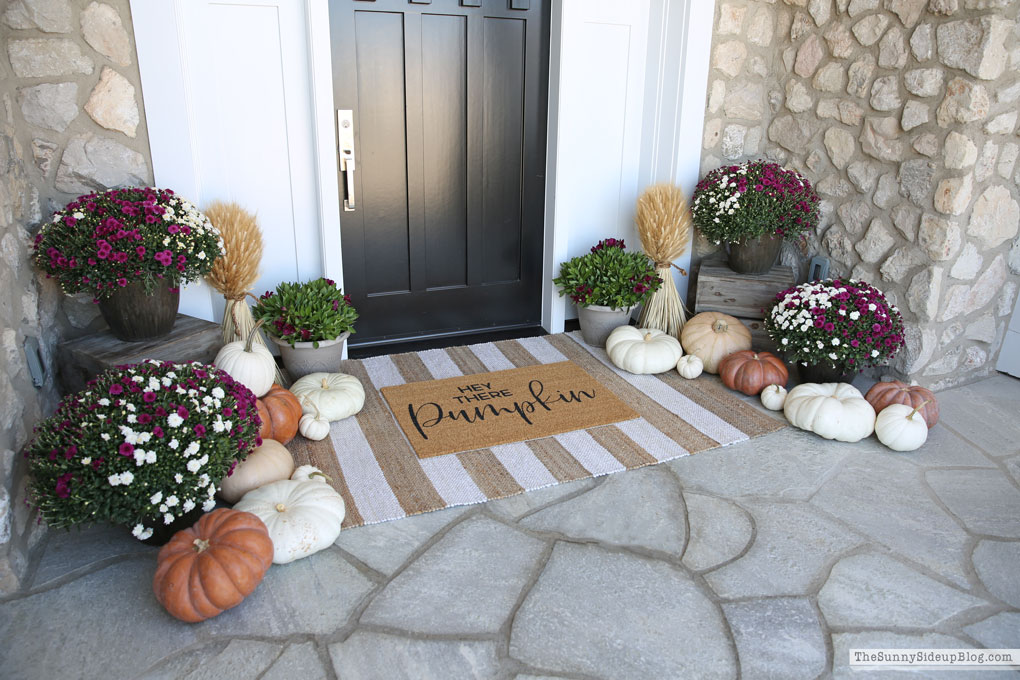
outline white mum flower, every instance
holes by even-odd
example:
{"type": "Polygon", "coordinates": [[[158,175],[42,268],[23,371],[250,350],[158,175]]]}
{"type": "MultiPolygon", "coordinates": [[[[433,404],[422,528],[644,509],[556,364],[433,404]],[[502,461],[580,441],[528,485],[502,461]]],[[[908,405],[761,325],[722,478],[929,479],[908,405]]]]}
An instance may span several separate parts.
{"type": "Polygon", "coordinates": [[[166,498],[166,506],[171,507],[178,505],[179,500],[174,494],[166,498]]]}
{"type": "Polygon", "coordinates": [[[111,404],[110,403],[109,399],[105,398],[101,398],[98,402],[101,406],[108,406],[111,404]]]}
{"type": "Polygon", "coordinates": [[[183,513],[187,513],[194,509],[195,505],[195,501],[189,498],[189,499],[185,500],[182,506],[183,513]]]}
{"type": "Polygon", "coordinates": [[[81,460],[81,464],[86,466],[91,464],[92,460],[91,457],[86,457],[81,460]]]}
{"type": "Polygon", "coordinates": [[[873,358],[877,358],[879,356],[879,352],[877,349],[873,349],[871,353],[871,357],[873,358]]]}
{"type": "Polygon", "coordinates": [[[132,535],[141,540],[142,535],[145,531],[145,527],[141,523],[136,524],[132,530],[132,535]]]}
{"type": "Polygon", "coordinates": [[[146,452],[145,462],[149,464],[154,464],[157,459],[157,454],[152,450],[146,452]]]}
{"type": "Polygon", "coordinates": [[[170,513],[166,513],[163,517],[164,524],[168,525],[172,523],[174,521],[175,517],[174,515],[170,513]]]}
{"type": "Polygon", "coordinates": [[[150,503],[154,505],[160,503],[162,500],[162,491],[158,491],[150,497],[150,503]]]}
{"type": "Polygon", "coordinates": [[[840,340],[837,338],[833,338],[832,341],[832,345],[836,346],[840,345],[840,340]]]}
{"type": "Polygon", "coordinates": [[[134,477],[133,473],[129,471],[125,471],[120,474],[120,478],[121,484],[125,485],[129,485],[133,482],[134,477]]]}
{"type": "Polygon", "coordinates": [[[214,499],[210,498],[203,503],[202,508],[204,512],[208,512],[212,511],[215,507],[216,503],[214,499]]]}
{"type": "Polygon", "coordinates": [[[108,477],[108,483],[112,486],[117,486],[121,484],[120,478],[120,474],[115,474],[108,477]]]}
{"type": "Polygon", "coordinates": [[[200,449],[200,445],[198,441],[192,441],[185,450],[184,454],[189,457],[197,453],[200,449]]]}
{"type": "Polygon", "coordinates": [[[195,473],[201,468],[201,464],[197,459],[189,460],[186,466],[190,472],[195,473]]]}
{"type": "Polygon", "coordinates": [[[170,427],[176,428],[183,424],[184,419],[180,417],[177,413],[173,413],[168,416],[167,422],[170,427]]]}
{"type": "Polygon", "coordinates": [[[213,388],[211,393],[214,398],[218,399],[222,399],[226,396],[224,391],[221,387],[217,386],[213,388]]]}
{"type": "Polygon", "coordinates": [[[176,473],[174,477],[175,481],[177,484],[181,484],[183,481],[183,475],[180,473],[176,473]]]}
{"type": "Polygon", "coordinates": [[[172,438],[167,444],[169,448],[173,450],[177,450],[179,446],[179,442],[176,438],[172,438]]]}
{"type": "Polygon", "coordinates": [[[106,441],[110,441],[111,437],[108,433],[101,433],[100,435],[103,440],[106,441]]]}

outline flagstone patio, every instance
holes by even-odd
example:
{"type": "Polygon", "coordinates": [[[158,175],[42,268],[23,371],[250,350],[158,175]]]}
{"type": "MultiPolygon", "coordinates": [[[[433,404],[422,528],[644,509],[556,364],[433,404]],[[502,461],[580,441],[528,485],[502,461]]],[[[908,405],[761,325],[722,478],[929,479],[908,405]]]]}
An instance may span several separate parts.
{"type": "MultiPolygon", "coordinates": [[[[121,528],[50,534],[29,579],[30,589],[0,604],[0,675],[12,678],[303,678],[438,678],[729,678],[849,676],[848,649],[863,647],[1020,648],[1020,380],[997,377],[939,394],[942,418],[921,451],[895,454],[872,439],[854,445],[829,442],[793,429],[645,469],[549,488],[490,503],[344,531],[334,548],[287,566],[273,566],[260,588],[242,605],[200,625],[181,624],[164,613],[150,592],[156,550],[137,543],[121,528]]],[[[1004,671],[973,673],[983,680],[1016,675],[1004,671]]],[[[888,671],[855,676],[896,677],[888,671]]]]}

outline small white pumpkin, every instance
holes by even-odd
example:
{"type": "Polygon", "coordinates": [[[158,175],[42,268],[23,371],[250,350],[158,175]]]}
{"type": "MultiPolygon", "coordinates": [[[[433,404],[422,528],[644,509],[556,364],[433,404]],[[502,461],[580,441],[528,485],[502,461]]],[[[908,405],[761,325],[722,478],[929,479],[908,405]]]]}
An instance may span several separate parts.
{"type": "Polygon", "coordinates": [[[617,367],[634,374],[654,374],[666,372],[674,368],[683,354],[683,350],[678,339],[657,329],[641,329],[626,325],[614,329],[607,338],[605,348],[610,359],[617,367]]]}
{"type": "Polygon", "coordinates": [[[248,335],[246,340],[227,343],[218,352],[213,362],[215,366],[225,371],[235,380],[242,383],[259,398],[268,393],[274,382],[276,365],[273,355],[264,345],[252,344],[263,322],[261,319],[248,335]]]}
{"type": "Polygon", "coordinates": [[[913,451],[919,448],[925,443],[928,433],[928,426],[922,414],[918,411],[925,403],[915,408],[904,404],[892,404],[883,409],[877,416],[875,427],[875,432],[878,440],[894,451],[913,451]]]}
{"type": "Polygon", "coordinates": [[[761,392],[760,399],[763,406],[768,409],[774,411],[778,411],[783,409],[787,396],[787,390],[781,385],[772,384],[765,387],[761,392]]]}
{"type": "Polygon", "coordinates": [[[261,519],[267,528],[274,547],[273,564],[285,564],[313,554],[330,546],[339,535],[345,514],[345,506],[342,497],[329,485],[311,481],[299,481],[284,479],[250,491],[235,505],[233,509],[252,513],[261,519]]]}
{"type": "Polygon", "coordinates": [[[291,479],[295,481],[313,481],[325,483],[331,479],[317,467],[310,465],[302,465],[297,468],[291,476],[291,479]]]}
{"type": "Polygon", "coordinates": [[[681,357],[678,361],[676,367],[679,374],[686,379],[694,379],[701,375],[704,369],[704,365],[702,359],[692,354],[688,354],[681,357]]]}
{"type": "Polygon", "coordinates": [[[873,408],[856,388],[846,383],[806,383],[794,387],[787,396],[784,406],[784,414],[791,424],[798,428],[813,432],[824,438],[847,442],[855,442],[869,436],[874,430],[876,416],[873,408]]]}
{"type": "Polygon", "coordinates": [[[307,413],[302,415],[299,421],[299,432],[306,438],[313,441],[320,441],[326,438],[330,431],[330,422],[316,415],[307,413]]]}
{"type": "Polygon", "coordinates": [[[303,407],[305,413],[317,412],[320,417],[331,422],[343,419],[360,412],[364,405],[365,395],[362,385],[356,377],[340,373],[311,373],[299,379],[291,386],[290,391],[297,396],[303,407]]]}
{"type": "Polygon", "coordinates": [[[274,440],[266,439],[261,446],[255,448],[246,459],[237,464],[232,473],[221,481],[219,496],[228,503],[235,503],[248,492],[271,482],[289,478],[294,469],[293,457],[283,445],[274,440]]]}

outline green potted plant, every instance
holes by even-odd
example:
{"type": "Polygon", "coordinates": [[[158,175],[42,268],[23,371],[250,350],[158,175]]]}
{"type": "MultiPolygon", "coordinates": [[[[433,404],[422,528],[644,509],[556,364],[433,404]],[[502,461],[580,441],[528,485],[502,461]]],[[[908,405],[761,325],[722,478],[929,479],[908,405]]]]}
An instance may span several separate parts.
{"type": "Polygon", "coordinates": [[[694,223],[705,237],[717,245],[728,245],[730,267],[740,273],[765,273],[774,265],[779,255],[783,240],[799,237],[805,230],[817,228],[819,198],[809,181],[798,173],[762,159],[735,165],[724,166],[710,172],[698,183],[693,196],[692,213],[694,223]]]}
{"type": "Polygon", "coordinates": [[[233,470],[234,460],[242,460],[261,442],[255,395],[217,367],[199,363],[179,364],[149,360],[139,364],[117,367],[89,382],[85,390],[65,398],[54,415],[38,424],[26,454],[30,467],[31,499],[48,525],[55,528],[104,521],[129,527],[136,538],[157,543],[168,541],[172,533],[214,507],[217,484],[233,470]]]}
{"type": "Polygon", "coordinates": [[[49,223],[44,224],[34,239],[34,263],[50,278],[56,279],[66,294],[90,292],[114,335],[123,340],[136,341],[156,338],[170,333],[176,318],[181,284],[205,277],[223,250],[222,238],[208,219],[190,202],[167,189],[132,187],[80,196],[55,213],[49,223]]]}
{"type": "Polygon", "coordinates": [[[645,253],[625,251],[624,239],[607,238],[598,242],[588,253],[561,263],[560,275],[552,280],[560,289],[559,294],[568,296],[577,306],[582,335],[586,343],[601,348],[612,329],[627,323],[632,309],[652,295],[663,284],[645,253]]]}
{"type": "Polygon", "coordinates": [[[272,340],[279,346],[284,365],[293,379],[315,372],[338,372],[345,341],[353,331],[358,314],[350,300],[333,280],[326,277],[302,283],[285,282],[278,285],[275,291],[266,291],[253,308],[253,317],[264,320],[264,327],[272,340]]]}

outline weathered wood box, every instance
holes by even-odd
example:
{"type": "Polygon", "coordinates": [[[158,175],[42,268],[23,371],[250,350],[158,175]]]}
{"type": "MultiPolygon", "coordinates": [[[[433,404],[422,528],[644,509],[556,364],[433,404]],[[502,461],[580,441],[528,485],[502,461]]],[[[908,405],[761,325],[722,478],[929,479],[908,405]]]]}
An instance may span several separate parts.
{"type": "Polygon", "coordinates": [[[763,324],[764,313],[772,303],[776,294],[796,284],[796,277],[792,267],[777,265],[765,274],[738,274],[723,263],[705,262],[700,265],[696,290],[695,313],[710,311],[722,312],[738,318],[751,330],[753,349],[775,351],[775,345],[765,331],[763,324]]]}
{"type": "Polygon", "coordinates": [[[220,325],[215,323],[185,315],[179,314],[172,331],[168,336],[149,341],[127,342],[117,339],[108,331],[73,339],[58,345],[58,362],[60,382],[65,395],[84,389],[86,381],[117,365],[138,363],[147,359],[177,362],[198,361],[211,364],[222,344],[220,325]]]}

